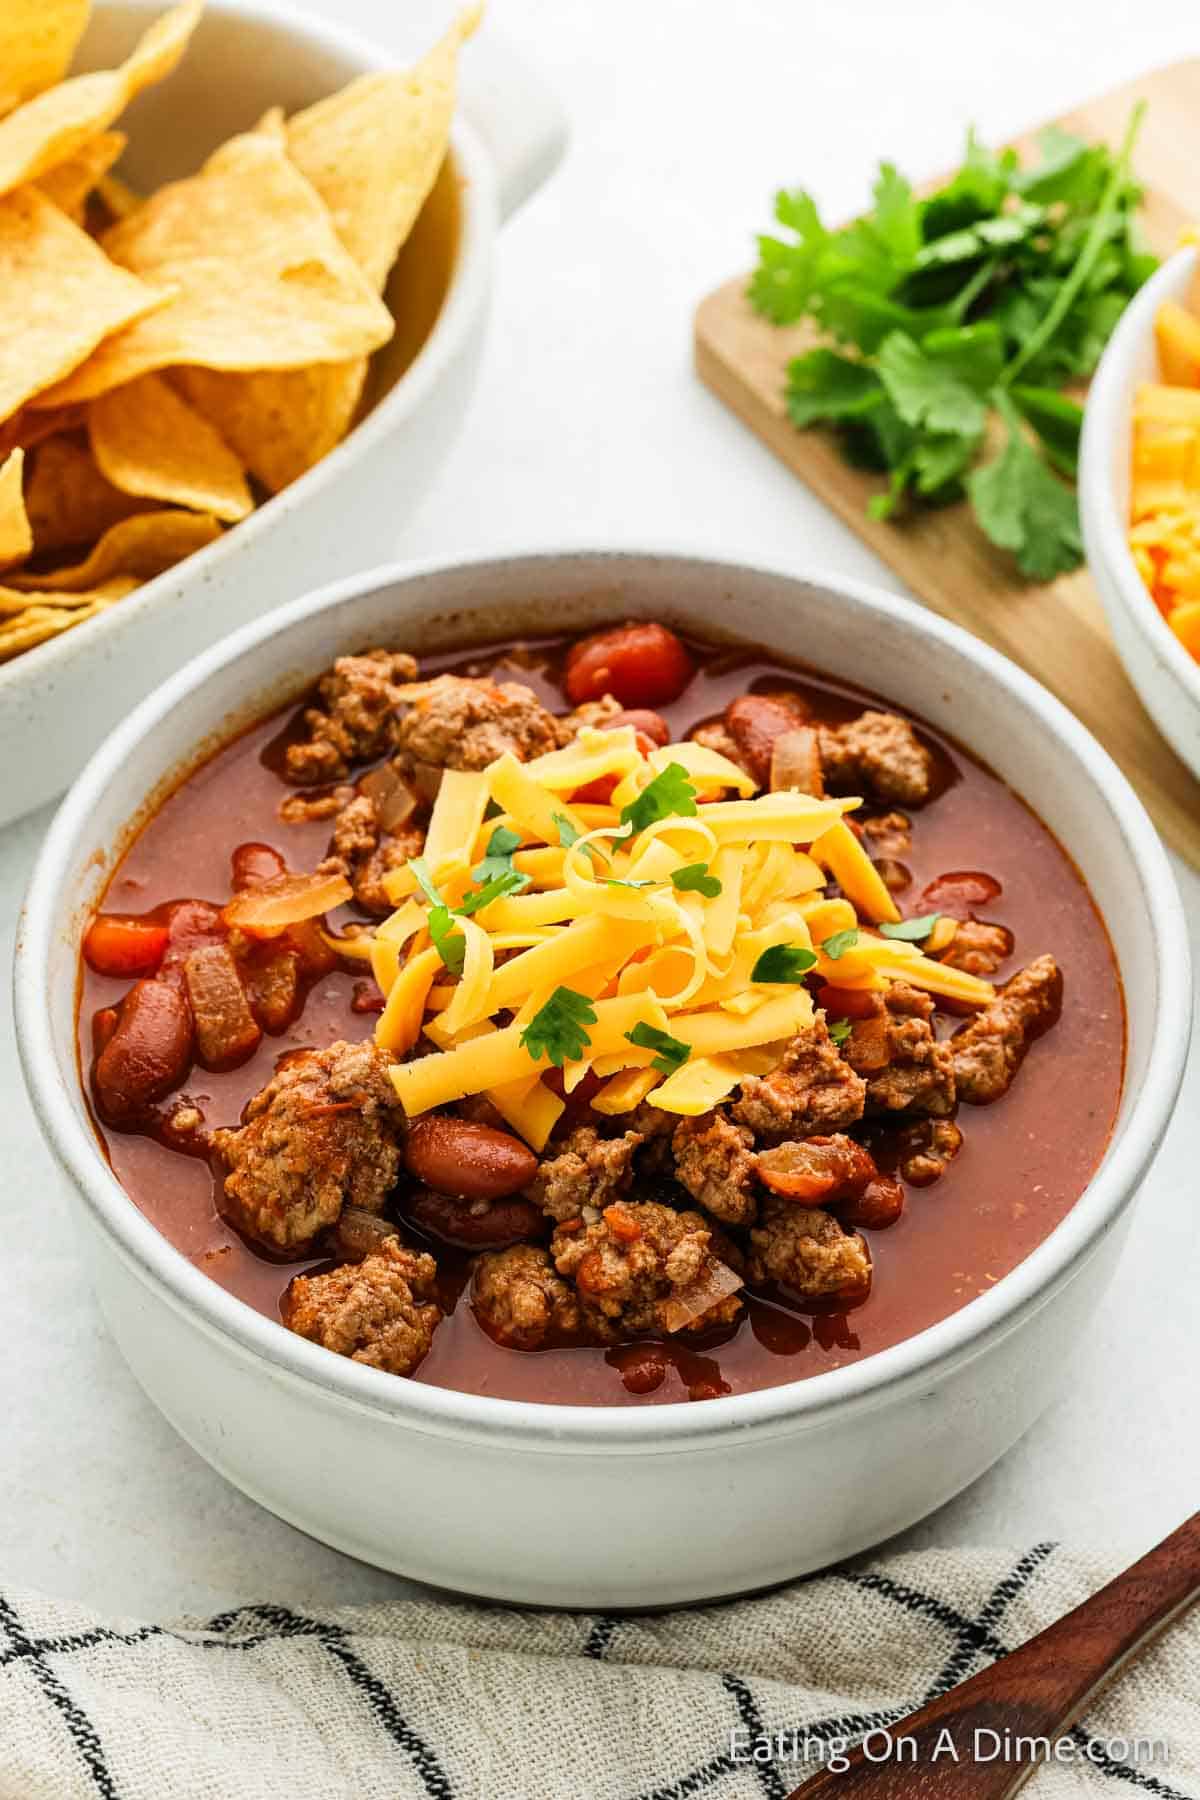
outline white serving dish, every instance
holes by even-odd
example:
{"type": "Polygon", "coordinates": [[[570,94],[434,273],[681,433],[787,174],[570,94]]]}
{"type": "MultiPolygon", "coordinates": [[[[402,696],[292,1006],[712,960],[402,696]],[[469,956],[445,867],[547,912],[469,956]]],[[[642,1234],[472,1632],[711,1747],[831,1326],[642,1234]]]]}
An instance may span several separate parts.
{"type": "MultiPolygon", "coordinates": [[[[380,397],[358,427],[321,463],[208,548],[134,592],[119,606],[0,666],[0,826],[61,792],[112,726],[191,656],[297,593],[396,555],[405,525],[453,445],[474,383],[490,298],[493,243],[500,223],[553,171],[565,143],[565,116],[539,80],[486,28],[463,52],[464,103],[453,131],[451,167],[442,181],[458,185],[459,229],[443,300],[415,359],[403,331],[375,359],[372,376],[380,397]]],[[[367,71],[397,65],[398,55],[364,42],[332,23],[232,0],[210,0],[182,64],[167,81],[142,93],[121,119],[131,141],[120,171],[143,189],[194,171],[212,149],[278,103],[291,113],[367,71]]],[[[97,9],[75,62],[78,70],[113,67],[169,0],[105,0],[97,9]]],[[[394,289],[409,292],[398,273],[394,289]]]]}
{"type": "Polygon", "coordinates": [[[32,882],[17,945],[16,1020],[23,1067],[40,1124],[68,1180],[106,1318],[140,1382],[189,1442],[232,1481],[279,1516],[356,1557],[443,1586],[520,1602],[605,1608],[672,1604],[758,1588],[856,1552],[908,1526],[974,1479],[1025,1430],[1069,1378],[1069,1354],[1113,1274],[1130,1206],[1175,1105],[1190,1032],[1189,948],[1178,894],[1162,847],[1136,796],[1103,750],[1048,692],[976,639],[909,602],[843,579],[671,552],[550,552],[377,571],[286,607],[193,661],[115,730],[75,785],[50,830],[32,882]],[[1068,1217],[1018,1269],[949,1319],[867,1360],[788,1386],[706,1402],[625,1409],[559,1407],[485,1398],[406,1382],[330,1354],[259,1315],[210,1281],[155,1231],[118,1185],[94,1135],[79,1082],[74,1025],[79,937],[135,819],[202,747],[290,697],[339,653],[381,640],[413,649],[598,625],[628,616],[658,617],[718,638],[737,633],[881,692],[961,738],[1039,808],[1083,872],[1114,936],[1129,1007],[1128,1075],[1119,1124],[1101,1169],[1068,1217]]]}
{"type": "Polygon", "coordinates": [[[1169,627],[1142,582],[1128,546],[1133,398],[1139,382],[1161,379],[1154,330],[1155,315],[1164,300],[1184,301],[1191,287],[1200,253],[1192,246],[1172,256],[1131,301],[1106,348],[1089,391],[1082,440],[1078,483],[1083,534],[1089,565],[1101,597],[1116,645],[1136,690],[1164,737],[1198,777],[1200,773],[1200,667],[1169,627]]]}

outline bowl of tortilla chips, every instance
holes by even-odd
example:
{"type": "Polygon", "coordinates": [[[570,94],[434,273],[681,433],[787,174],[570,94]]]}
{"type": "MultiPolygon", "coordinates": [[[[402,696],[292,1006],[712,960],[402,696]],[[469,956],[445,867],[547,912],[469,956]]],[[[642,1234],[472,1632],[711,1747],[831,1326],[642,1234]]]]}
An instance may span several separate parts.
{"type": "Polygon", "coordinates": [[[492,241],[506,209],[550,173],[564,142],[560,113],[539,83],[504,47],[476,40],[477,6],[458,14],[439,41],[407,66],[332,26],[237,4],[146,0],[0,0],[0,758],[11,774],[0,793],[0,824],[57,794],[128,707],[195,652],[293,595],[397,553],[400,529],[453,442],[473,383],[486,318],[492,241]],[[461,116],[459,82],[472,57],[484,65],[479,136],[461,116]]]}

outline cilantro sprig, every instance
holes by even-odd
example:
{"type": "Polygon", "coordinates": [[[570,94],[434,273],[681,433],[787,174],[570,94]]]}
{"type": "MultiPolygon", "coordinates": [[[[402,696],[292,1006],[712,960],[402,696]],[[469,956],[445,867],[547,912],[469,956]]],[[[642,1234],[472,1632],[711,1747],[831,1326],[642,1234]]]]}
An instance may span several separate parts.
{"type": "Polygon", "coordinates": [[[650,1067],[668,1076],[688,1061],[692,1050],[688,1044],[645,1022],[639,1022],[625,1035],[630,1044],[655,1050],[657,1054],[652,1059],[650,1067]]]}
{"type": "Polygon", "coordinates": [[[916,942],[922,941],[928,937],[941,917],[940,913],[935,912],[923,916],[906,919],[896,922],[882,922],[878,928],[881,934],[894,940],[916,942]]]}
{"type": "Polygon", "coordinates": [[[821,951],[829,960],[837,960],[859,943],[859,931],[856,925],[835,933],[824,940],[821,945],[821,951]]]}
{"type": "Polygon", "coordinates": [[[851,1035],[852,1029],[851,1021],[847,1018],[839,1018],[829,1023],[828,1028],[829,1035],[834,1044],[840,1047],[848,1041],[851,1035]]]}
{"type": "Polygon", "coordinates": [[[682,765],[672,762],[650,781],[637,797],[623,808],[620,815],[621,824],[630,826],[635,834],[654,822],[671,817],[697,815],[696,791],[682,765]]]}
{"type": "Polygon", "coordinates": [[[718,897],[722,891],[721,880],[709,873],[709,865],[705,862],[698,862],[673,871],[671,875],[671,882],[678,891],[686,892],[694,891],[709,899],[718,897]]]}
{"type": "Polygon", "coordinates": [[[786,405],[796,427],[824,426],[837,433],[847,460],[888,475],[888,485],[869,502],[874,517],[968,498],[981,529],[1030,579],[1045,580],[1078,566],[1083,553],[1073,484],[1083,409],[1062,389],[1089,376],[1125,305],[1157,265],[1141,244],[1136,217],[1141,194],[1130,164],[1144,106],[1137,105],[1117,152],[1052,128],[1041,135],[1039,161],[1024,167],[1013,151],[990,152],[970,133],[962,166],[946,184],[921,199],[892,164],[881,165],[870,211],[839,231],[827,230],[809,193],[781,191],[774,210],[783,234],[762,236],[749,297],[757,310],[779,326],[811,320],[830,341],[789,364],[786,405]]]}
{"type": "Polygon", "coordinates": [[[755,983],[800,983],[817,962],[818,958],[811,949],[794,944],[779,944],[770,946],[759,955],[751,971],[751,981],[755,983]]]}
{"type": "Polygon", "coordinates": [[[544,1054],[554,1066],[561,1068],[566,1060],[578,1060],[591,1041],[586,1027],[596,1022],[597,1015],[590,998],[564,986],[558,986],[521,1033],[519,1041],[535,1061],[544,1054]]]}

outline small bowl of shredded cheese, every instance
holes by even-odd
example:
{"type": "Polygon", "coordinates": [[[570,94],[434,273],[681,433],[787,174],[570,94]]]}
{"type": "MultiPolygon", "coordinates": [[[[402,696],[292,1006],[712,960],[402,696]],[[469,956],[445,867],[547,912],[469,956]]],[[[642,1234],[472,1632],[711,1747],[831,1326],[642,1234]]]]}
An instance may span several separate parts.
{"type": "Polygon", "coordinates": [[[1087,403],[1080,466],[1079,490],[1085,548],[1117,646],[1136,689],[1160,730],[1193,771],[1200,775],[1200,258],[1194,245],[1175,254],[1131,302],[1101,360],[1087,403]]]}

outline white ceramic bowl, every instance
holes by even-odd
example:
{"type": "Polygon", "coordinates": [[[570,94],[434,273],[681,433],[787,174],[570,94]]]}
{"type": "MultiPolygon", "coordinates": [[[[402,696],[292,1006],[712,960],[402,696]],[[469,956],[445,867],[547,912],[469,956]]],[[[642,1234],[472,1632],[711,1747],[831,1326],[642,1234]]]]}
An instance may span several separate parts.
{"type": "Polygon", "coordinates": [[[1162,847],[1137,798],[1104,751],[1050,694],[977,640],[910,603],[847,581],[687,554],[563,551],[379,571],[284,608],[192,662],[115,731],[76,783],[50,830],[31,887],[18,940],[15,1010],[22,1062],[40,1124],[69,1181],[102,1304],[114,1334],[145,1389],[195,1448],[250,1496],[306,1531],[360,1558],[450,1588],[522,1602],[597,1607],[665,1605],[756,1588],[847,1556],[905,1527],[968,1484],[1021,1434],[1066,1380],[1069,1352],[1113,1272],[1130,1204],[1172,1113],[1190,1034],[1188,946],[1179,899],[1162,847]],[[706,1402],[631,1409],[560,1407],[487,1398],[406,1382],[330,1354],[256,1313],[206,1278],[152,1227],[117,1184],[87,1117],[76,1059],[75,1016],[79,936],[140,809],[202,747],[293,695],[341,652],[380,640],[421,650],[524,633],[584,629],[627,616],[658,617],[719,638],[737,633],[879,691],[961,738],[1039,807],[1082,871],[1108,923],[1121,964],[1129,1009],[1128,1077],[1118,1127],[1101,1169],[1068,1217],[1025,1262],[982,1297],[920,1335],[864,1361],[788,1386],[706,1402]]]}
{"type": "Polygon", "coordinates": [[[1087,557],[1119,652],[1137,692],[1163,735],[1196,775],[1200,777],[1200,668],[1166,623],[1141,580],[1128,546],[1133,398],[1138,382],[1161,379],[1154,333],[1155,314],[1165,300],[1183,301],[1190,290],[1200,252],[1190,247],[1170,258],[1129,304],[1101,359],[1088,396],[1080,457],[1079,490],[1082,526],[1087,557]]]}
{"type": "MultiPolygon", "coordinates": [[[[344,442],[313,469],[203,551],[139,589],[119,606],[0,666],[0,766],[11,773],[0,786],[0,825],[57,795],[117,721],[192,655],[297,593],[396,555],[405,525],[453,444],[473,386],[490,298],[492,248],[498,225],[553,169],[565,143],[564,115],[539,81],[486,27],[463,53],[464,103],[453,131],[451,161],[393,277],[389,293],[408,297],[400,329],[373,361],[374,406],[344,442]],[[416,348],[412,309],[417,295],[432,324],[416,348]],[[458,208],[457,242],[444,228],[458,208]]],[[[215,146],[253,123],[273,103],[294,111],[372,69],[396,66],[397,54],[369,45],[331,24],[230,0],[210,0],[186,56],[169,80],[142,93],[121,121],[131,140],[121,171],[141,189],[193,172],[215,146]]],[[[110,0],[98,7],[76,60],[78,69],[111,67],[120,60],[167,0],[110,0]]]]}

